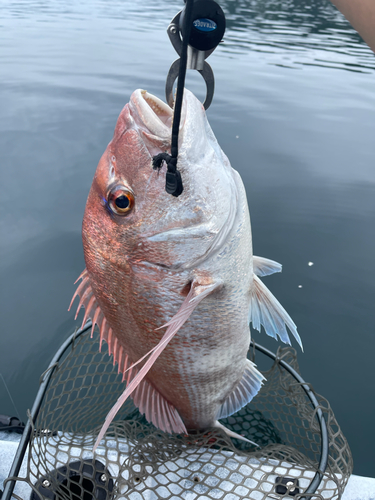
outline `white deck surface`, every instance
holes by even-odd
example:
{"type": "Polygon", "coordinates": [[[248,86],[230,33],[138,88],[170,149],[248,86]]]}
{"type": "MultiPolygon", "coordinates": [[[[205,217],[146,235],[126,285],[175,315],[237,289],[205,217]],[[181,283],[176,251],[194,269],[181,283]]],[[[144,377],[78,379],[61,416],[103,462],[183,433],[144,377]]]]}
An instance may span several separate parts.
{"type": "MultiPolygon", "coordinates": [[[[4,490],[3,483],[8,476],[11,465],[18,446],[19,436],[15,434],[11,434],[0,432],[0,489],[4,490]]],[[[370,478],[352,475],[348,483],[347,487],[341,500],[375,500],[375,478],[370,478]]],[[[15,489],[15,493],[19,495],[24,500],[29,500],[31,489],[23,482],[18,482],[15,489]]],[[[25,459],[20,472],[20,477],[25,477],[26,472],[25,459]]]]}

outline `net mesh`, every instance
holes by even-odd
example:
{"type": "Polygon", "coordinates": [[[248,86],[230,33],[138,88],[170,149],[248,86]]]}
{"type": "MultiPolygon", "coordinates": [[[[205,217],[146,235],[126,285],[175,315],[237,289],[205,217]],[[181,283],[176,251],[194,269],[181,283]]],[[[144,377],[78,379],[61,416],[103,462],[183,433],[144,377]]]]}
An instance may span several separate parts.
{"type": "MultiPolygon", "coordinates": [[[[328,465],[318,488],[314,494],[304,494],[318,468],[321,452],[321,434],[316,412],[300,384],[279,364],[282,359],[298,372],[296,352],[291,348],[280,348],[271,368],[263,372],[267,381],[252,402],[234,415],[220,421],[227,427],[259,444],[260,448],[228,437],[218,429],[199,434],[186,436],[163,433],[147,422],[129,399],[121,409],[94,456],[92,450],[95,439],[109,410],[123,391],[124,386],[104,345],[100,354],[98,341],[91,339],[89,330],[74,341],[52,376],[33,430],[29,446],[27,480],[36,493],[36,484],[43,485],[34,498],[63,500],[120,499],[141,500],[176,499],[183,498],[188,500],[205,499],[239,500],[245,498],[257,500],[287,498],[340,499],[353,467],[351,452],[327,400],[315,394],[327,424],[329,440],[328,465]],[[52,472],[60,468],[59,474],[52,472]]],[[[267,360],[264,355],[252,349],[248,354],[261,371],[267,360]]]]}

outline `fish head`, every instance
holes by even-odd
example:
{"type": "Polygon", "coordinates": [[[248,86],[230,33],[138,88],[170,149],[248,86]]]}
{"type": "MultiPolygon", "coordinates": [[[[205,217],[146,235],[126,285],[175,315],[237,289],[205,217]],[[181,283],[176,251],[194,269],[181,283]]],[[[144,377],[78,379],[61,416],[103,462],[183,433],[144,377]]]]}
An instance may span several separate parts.
{"type": "Polygon", "coordinates": [[[159,99],[143,90],[136,90],[118,118],[113,138],[99,162],[87,201],[83,222],[83,243],[88,271],[94,267],[101,273],[109,265],[126,271],[127,267],[147,264],[178,270],[196,266],[222,244],[232,224],[236,208],[236,189],[230,164],[217,142],[208,123],[203,106],[190,91],[185,90],[179,132],[179,151],[177,167],[181,174],[184,192],[176,198],[165,191],[166,164],[159,170],[153,169],[152,157],[161,152],[170,152],[171,130],[173,118],[173,110],[159,99]]]}

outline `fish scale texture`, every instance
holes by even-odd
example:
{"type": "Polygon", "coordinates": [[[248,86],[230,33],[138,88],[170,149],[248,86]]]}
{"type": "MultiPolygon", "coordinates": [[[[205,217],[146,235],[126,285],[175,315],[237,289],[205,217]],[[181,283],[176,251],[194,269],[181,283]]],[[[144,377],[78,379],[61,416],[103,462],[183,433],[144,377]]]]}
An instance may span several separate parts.
{"type": "MultiPolygon", "coordinates": [[[[86,310],[85,319],[94,317],[99,306],[102,337],[108,341],[117,362],[126,354],[131,364],[137,362],[160,342],[165,332],[161,327],[173,319],[184,300],[184,290],[196,284],[196,290],[212,285],[214,291],[196,306],[145,375],[145,379],[177,412],[187,429],[204,429],[214,425],[221,406],[235,389],[245,372],[247,352],[250,340],[248,317],[253,279],[251,229],[245,190],[241,179],[221,150],[209,126],[201,103],[187,90],[179,154],[179,169],[184,180],[184,193],[177,199],[164,192],[165,171],[154,172],[151,165],[152,147],[160,147],[159,138],[170,133],[150,108],[158,110],[153,97],[136,91],[120,115],[113,138],[99,163],[87,201],[82,230],[86,267],[79,295],[86,310]],[[108,213],[108,205],[103,206],[103,200],[113,184],[127,186],[134,192],[134,209],[124,218],[108,213]]],[[[155,415],[153,422],[161,421],[160,415],[155,415]]]]}
{"type": "Polygon", "coordinates": [[[140,404],[147,419],[163,431],[169,429],[181,433],[187,430],[201,431],[218,425],[217,418],[249,403],[261,387],[262,379],[255,366],[247,363],[246,356],[250,342],[249,319],[259,331],[262,325],[268,335],[290,344],[287,327],[302,347],[296,326],[288,314],[254,272],[262,276],[282,270],[279,263],[253,257],[250,219],[245,189],[241,179],[221,149],[209,125],[203,106],[193,94],[185,88],[179,137],[178,168],[183,180],[184,190],[177,198],[165,192],[166,165],[154,170],[152,157],[168,148],[173,110],[154,96],[140,89],[134,91],[118,118],[113,137],[98,164],[86,204],[82,227],[82,237],[86,267],[76,293],[85,309],[84,323],[88,317],[99,326],[102,339],[106,340],[120,372],[125,374],[133,364],[138,366],[126,376],[128,387],[107,415],[94,449],[124,402],[134,393],[133,401],[140,404]]]}
{"type": "MultiPolygon", "coordinates": [[[[83,333],[70,348],[52,376],[38,417],[35,422],[29,449],[27,481],[31,486],[41,477],[50,479],[61,500],[72,500],[72,496],[49,475],[56,468],[74,461],[95,459],[102,463],[114,478],[113,500],[210,499],[236,500],[249,499],[255,500],[282,499],[275,491],[276,477],[287,477],[299,480],[300,496],[291,497],[298,500],[309,485],[317,469],[321,452],[320,430],[314,409],[301,387],[289,373],[276,361],[267,372],[263,372],[267,379],[255,400],[235,414],[220,421],[227,427],[258,443],[261,449],[256,449],[246,443],[231,439],[217,429],[188,436],[171,435],[160,431],[146,421],[130,400],[125,403],[94,455],[91,448],[107,411],[123,391],[122,376],[113,365],[113,355],[109,356],[106,341],[99,353],[99,336],[95,331],[94,338],[90,339],[90,327],[86,327],[83,333]],[[37,429],[48,429],[50,434],[41,434],[37,429]]],[[[350,450],[328,402],[315,393],[326,420],[330,442],[328,466],[317,492],[308,498],[323,500],[339,500],[342,496],[353,466],[350,450]]],[[[286,362],[298,371],[296,353],[291,347],[278,350],[277,358],[286,362]]],[[[261,370],[264,364],[269,365],[262,354],[251,350],[249,354],[261,370]]],[[[81,489],[82,496],[91,494],[84,484],[81,489]]],[[[41,496],[41,500],[47,500],[47,496],[41,496]]]]}

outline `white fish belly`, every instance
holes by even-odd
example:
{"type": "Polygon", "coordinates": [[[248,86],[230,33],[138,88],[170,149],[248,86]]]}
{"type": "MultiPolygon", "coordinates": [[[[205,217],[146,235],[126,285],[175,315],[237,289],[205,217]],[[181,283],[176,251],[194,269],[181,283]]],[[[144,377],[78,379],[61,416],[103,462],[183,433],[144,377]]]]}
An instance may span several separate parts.
{"type": "Polygon", "coordinates": [[[245,370],[250,340],[250,331],[248,323],[248,314],[253,276],[252,272],[252,250],[250,221],[245,193],[240,177],[235,173],[236,182],[239,186],[239,201],[235,223],[225,245],[207,261],[200,265],[214,280],[217,275],[224,283],[222,289],[205,298],[199,305],[187,322],[181,329],[150,372],[148,378],[176,408],[188,429],[203,429],[213,425],[221,406],[240,381],[245,370]]]}

